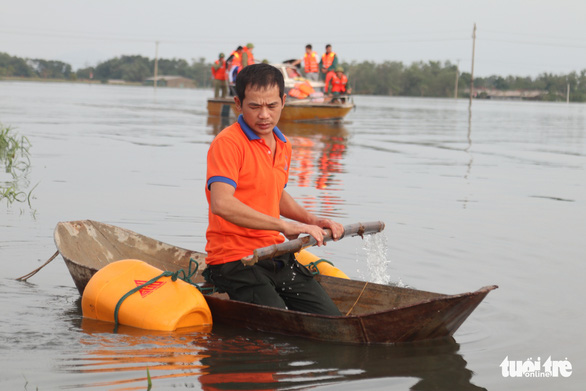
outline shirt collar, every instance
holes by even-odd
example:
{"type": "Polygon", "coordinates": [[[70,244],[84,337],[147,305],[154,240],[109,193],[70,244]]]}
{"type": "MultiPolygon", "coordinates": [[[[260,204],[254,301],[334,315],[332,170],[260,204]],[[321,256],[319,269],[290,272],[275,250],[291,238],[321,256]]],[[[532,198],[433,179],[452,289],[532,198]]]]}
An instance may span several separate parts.
{"type": "MultiPolygon", "coordinates": [[[[253,140],[260,139],[260,138],[246,123],[243,118],[244,117],[241,113],[238,118],[238,122],[241,128],[249,140],[253,140]]],[[[285,143],[287,142],[286,138],[277,126],[276,125],[273,129],[274,134],[276,135],[278,139],[285,143]]]]}

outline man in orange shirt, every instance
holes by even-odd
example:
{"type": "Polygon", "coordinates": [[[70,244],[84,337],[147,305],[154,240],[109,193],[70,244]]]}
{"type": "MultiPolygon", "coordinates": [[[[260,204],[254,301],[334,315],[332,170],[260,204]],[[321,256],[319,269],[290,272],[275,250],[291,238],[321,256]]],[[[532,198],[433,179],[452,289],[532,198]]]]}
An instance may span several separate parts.
{"type": "Polygon", "coordinates": [[[319,218],[308,211],[294,200],[285,190],[287,184],[292,151],[291,144],[276,126],[285,103],[283,74],[275,67],[261,63],[247,66],[237,75],[235,103],[240,115],[237,122],[220,132],[210,145],[207,160],[206,195],[209,205],[209,221],[206,237],[207,264],[211,281],[218,287],[226,291],[232,299],[286,309],[330,315],[340,315],[339,310],[307,269],[296,261],[294,255],[290,254],[259,262],[252,266],[246,266],[241,262],[242,258],[252,254],[255,249],[284,242],[285,237],[292,239],[301,234],[308,234],[314,237],[319,245],[323,244],[324,228],[331,228],[334,239],[341,238],[344,226],[331,220],[319,218]]]}

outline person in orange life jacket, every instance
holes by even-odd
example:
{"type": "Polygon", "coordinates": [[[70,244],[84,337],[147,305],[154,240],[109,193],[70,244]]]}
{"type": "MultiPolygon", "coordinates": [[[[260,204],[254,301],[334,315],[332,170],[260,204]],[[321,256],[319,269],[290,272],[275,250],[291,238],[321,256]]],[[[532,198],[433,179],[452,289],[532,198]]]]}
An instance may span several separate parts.
{"type": "Polygon", "coordinates": [[[254,57],[252,51],[254,47],[253,43],[249,43],[242,49],[241,69],[249,65],[251,65],[255,63],[254,57]]]}
{"type": "Polygon", "coordinates": [[[333,71],[328,72],[325,83],[325,92],[332,97],[331,103],[333,103],[339,100],[339,96],[343,94],[351,94],[352,88],[347,86],[348,82],[348,78],[344,73],[344,68],[340,66],[336,68],[335,72],[333,71]]]}
{"type": "Polygon", "coordinates": [[[340,315],[339,310],[310,272],[296,260],[292,253],[259,262],[251,266],[246,266],[241,262],[242,258],[252,254],[255,249],[284,242],[285,238],[293,239],[302,234],[308,234],[315,238],[319,246],[324,244],[325,227],[331,229],[335,241],[343,235],[343,226],[331,220],[315,216],[294,200],[285,189],[288,181],[292,150],[291,143],[276,126],[285,103],[284,80],[280,70],[268,64],[261,63],[247,66],[237,75],[235,103],[240,114],[236,122],[219,133],[210,145],[207,158],[206,195],[209,205],[206,252],[206,276],[214,285],[228,293],[231,299],[285,309],[291,309],[306,312],[333,315],[340,315]]]}
{"type": "Polygon", "coordinates": [[[316,52],[312,50],[312,44],[307,44],[305,48],[305,53],[303,58],[292,62],[292,65],[296,66],[303,61],[304,63],[304,69],[305,77],[310,80],[314,81],[318,81],[319,66],[318,63],[318,56],[316,52]]]}
{"type": "Polygon", "coordinates": [[[243,51],[243,46],[238,46],[236,50],[233,51],[226,61],[227,77],[230,88],[229,92],[231,97],[235,95],[234,88],[235,80],[237,74],[241,68],[242,59],[243,51]]]}
{"type": "Polygon", "coordinates": [[[242,57],[243,51],[243,47],[238,45],[237,49],[232,52],[226,61],[227,65],[227,69],[232,69],[232,68],[237,66],[241,66],[242,57]]]}
{"type": "Polygon", "coordinates": [[[325,48],[326,52],[322,56],[319,64],[320,74],[320,79],[325,81],[325,77],[329,71],[334,71],[338,64],[338,58],[336,54],[332,50],[332,46],[328,43],[325,48]]]}
{"type": "Polygon", "coordinates": [[[212,66],[211,69],[214,87],[214,98],[220,97],[220,91],[221,93],[221,98],[225,98],[227,90],[226,79],[226,62],[224,59],[225,56],[224,53],[220,53],[218,58],[212,66]]]}

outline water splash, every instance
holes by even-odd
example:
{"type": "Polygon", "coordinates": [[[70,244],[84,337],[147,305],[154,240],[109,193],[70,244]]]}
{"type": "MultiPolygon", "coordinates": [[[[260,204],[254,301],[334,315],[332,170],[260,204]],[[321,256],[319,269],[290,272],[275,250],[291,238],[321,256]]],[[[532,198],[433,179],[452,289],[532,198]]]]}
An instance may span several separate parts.
{"type": "Polygon", "coordinates": [[[369,276],[368,281],[381,284],[387,284],[391,283],[390,263],[391,262],[387,255],[388,249],[387,237],[383,234],[376,234],[372,235],[365,235],[363,249],[366,253],[366,263],[369,276]]]}

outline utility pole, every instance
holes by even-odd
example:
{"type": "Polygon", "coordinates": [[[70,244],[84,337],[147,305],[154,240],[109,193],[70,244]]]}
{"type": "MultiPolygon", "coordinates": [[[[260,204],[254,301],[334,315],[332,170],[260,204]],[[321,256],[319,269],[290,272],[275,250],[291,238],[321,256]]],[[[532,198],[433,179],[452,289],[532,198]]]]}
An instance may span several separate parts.
{"type": "Polygon", "coordinates": [[[455,88],[454,95],[454,99],[457,99],[458,97],[458,90],[459,72],[459,64],[460,60],[459,59],[457,64],[456,71],[455,88]]]}
{"type": "Polygon", "coordinates": [[[476,29],[476,23],[474,23],[474,27],[472,36],[473,40],[472,53],[471,77],[470,86],[470,100],[469,105],[471,106],[472,102],[472,99],[474,91],[474,70],[475,50],[476,29]]]}
{"type": "Polygon", "coordinates": [[[159,41],[156,41],[155,64],[154,62],[154,88],[156,91],[157,85],[158,67],[158,53],[159,41]]]}

